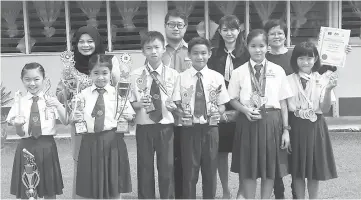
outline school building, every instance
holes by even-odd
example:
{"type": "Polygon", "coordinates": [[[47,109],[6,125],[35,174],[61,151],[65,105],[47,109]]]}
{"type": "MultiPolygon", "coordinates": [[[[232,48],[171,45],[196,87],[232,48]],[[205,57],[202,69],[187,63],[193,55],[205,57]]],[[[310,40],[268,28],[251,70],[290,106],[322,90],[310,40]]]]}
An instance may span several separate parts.
{"type": "Polygon", "coordinates": [[[140,37],[146,30],[156,30],[164,33],[164,18],[168,10],[177,8],[184,11],[189,17],[189,25],[185,37],[187,43],[192,37],[200,35],[212,39],[215,46],[218,37],[215,33],[218,26],[218,22],[221,17],[228,14],[236,15],[244,25],[243,30],[245,35],[252,29],[261,28],[268,19],[283,19],[288,24],[287,45],[291,50],[294,45],[309,38],[317,39],[320,27],[324,26],[351,29],[351,38],[352,52],[347,55],[346,67],[338,69],[339,79],[338,86],[335,90],[337,101],[329,115],[336,116],[361,116],[361,2],[356,0],[340,1],[215,1],[132,1],[118,1],[108,0],[101,1],[1,1],[1,80],[8,91],[14,92],[18,90],[25,92],[20,79],[21,68],[28,62],[39,62],[46,69],[46,76],[51,79],[53,93],[60,78],[63,67],[60,57],[61,52],[72,49],[72,38],[75,31],[80,27],[88,24],[98,27],[107,47],[107,53],[115,55],[119,58],[125,53],[131,55],[131,61],[130,65],[133,69],[142,65],[145,59],[140,50],[140,37]]]}

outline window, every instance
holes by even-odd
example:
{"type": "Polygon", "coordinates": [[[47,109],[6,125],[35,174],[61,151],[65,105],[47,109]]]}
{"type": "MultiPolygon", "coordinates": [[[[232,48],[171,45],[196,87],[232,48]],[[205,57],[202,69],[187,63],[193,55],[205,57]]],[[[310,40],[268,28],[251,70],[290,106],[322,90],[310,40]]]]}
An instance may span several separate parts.
{"type": "Polygon", "coordinates": [[[186,34],[185,32],[184,41],[188,42],[194,37],[195,37],[199,36],[197,32],[197,25],[198,25],[203,21],[204,23],[204,1],[168,1],[168,8],[169,12],[171,10],[178,9],[183,11],[189,15],[188,20],[188,26],[186,34]]]}
{"type": "Polygon", "coordinates": [[[324,1],[290,1],[291,5],[291,45],[295,45],[299,43],[307,40],[311,38],[313,39],[317,39],[319,34],[320,28],[322,26],[328,26],[328,3],[330,2],[324,1]]]}
{"type": "Polygon", "coordinates": [[[361,45],[361,2],[359,1],[349,0],[351,1],[342,1],[342,28],[345,29],[350,29],[351,31],[350,40],[350,44],[353,45],[361,45]]]}
{"type": "Polygon", "coordinates": [[[2,22],[1,31],[1,53],[61,52],[71,48],[71,43],[75,33],[80,27],[88,25],[95,26],[104,40],[104,44],[109,52],[108,37],[108,32],[112,30],[111,38],[113,50],[127,50],[140,49],[140,35],[148,30],[148,24],[147,1],[116,1],[27,1],[24,5],[23,1],[1,1],[2,22]],[[27,18],[23,13],[23,7],[25,7],[27,12],[27,18]],[[28,27],[24,27],[24,21],[26,21],[28,27]],[[25,39],[28,39],[28,45],[25,45],[25,39]],[[29,31],[25,38],[25,30],[29,31]],[[108,31],[108,26],[112,29],[108,31]],[[66,27],[69,23],[69,28],[66,27]]]}
{"type": "MultiPolygon", "coordinates": [[[[219,21],[223,16],[227,14],[231,14],[235,15],[239,19],[241,24],[243,23],[244,25],[245,17],[245,2],[243,1],[210,1],[209,4],[209,12],[210,20],[217,24],[217,28],[219,25],[219,21]]],[[[212,30],[209,32],[214,33],[214,37],[212,39],[212,43],[213,47],[218,47],[218,41],[220,36],[216,31],[218,30],[212,30]]]]}
{"type": "MultiPolygon", "coordinates": [[[[72,39],[74,37],[74,33],[82,26],[90,25],[96,27],[103,39],[104,44],[107,48],[107,26],[106,3],[103,1],[69,1],[70,17],[70,23],[71,29],[70,34],[72,39]]],[[[74,42],[73,39],[70,41],[74,42]]]]}
{"type": "Polygon", "coordinates": [[[64,2],[60,1],[30,1],[27,3],[28,7],[29,31],[30,36],[29,38],[30,42],[29,47],[31,52],[61,52],[66,50],[66,33],[64,5],[64,2]]]}
{"type": "Polygon", "coordinates": [[[141,49],[140,44],[141,33],[142,34],[148,30],[148,24],[147,1],[110,1],[111,13],[112,36],[113,50],[126,50],[141,49]]]}
{"type": "Polygon", "coordinates": [[[265,23],[270,19],[281,19],[285,21],[287,16],[286,9],[286,2],[284,1],[253,1],[249,3],[250,7],[250,25],[251,29],[262,29],[265,23]]]}
{"type": "MultiPolygon", "coordinates": [[[[2,15],[1,22],[1,53],[19,53],[21,48],[19,45],[19,43],[24,36],[23,15],[22,10],[23,6],[21,1],[1,1],[1,11],[2,15]]],[[[24,48],[24,52],[25,54],[25,46],[24,48]]]]}

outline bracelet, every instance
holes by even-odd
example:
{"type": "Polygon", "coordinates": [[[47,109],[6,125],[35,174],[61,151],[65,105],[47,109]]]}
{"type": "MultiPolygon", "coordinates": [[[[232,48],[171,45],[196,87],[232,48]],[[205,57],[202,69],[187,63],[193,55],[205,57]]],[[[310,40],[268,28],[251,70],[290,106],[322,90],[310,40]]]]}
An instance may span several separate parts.
{"type": "Polygon", "coordinates": [[[228,117],[226,113],[223,113],[223,116],[227,124],[229,121],[228,117]]]}

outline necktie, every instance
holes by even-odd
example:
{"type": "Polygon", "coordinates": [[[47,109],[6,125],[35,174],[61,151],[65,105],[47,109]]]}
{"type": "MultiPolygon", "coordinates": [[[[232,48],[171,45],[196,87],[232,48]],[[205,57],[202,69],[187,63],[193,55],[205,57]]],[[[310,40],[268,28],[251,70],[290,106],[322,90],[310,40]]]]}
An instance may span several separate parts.
{"type": "Polygon", "coordinates": [[[303,87],[304,90],[306,88],[307,80],[306,79],[301,77],[301,79],[300,77],[301,83],[303,87]]]}
{"type": "Polygon", "coordinates": [[[99,132],[103,131],[104,127],[105,111],[104,97],[103,94],[105,93],[105,89],[101,88],[97,88],[99,89],[96,89],[99,94],[95,105],[92,113],[92,117],[95,117],[94,128],[94,132],[99,132]]]}
{"type": "Polygon", "coordinates": [[[197,72],[196,75],[198,78],[197,82],[196,83],[195,97],[194,114],[195,117],[199,118],[202,116],[204,116],[206,119],[207,114],[206,113],[206,101],[205,96],[201,79],[202,74],[200,73],[202,72],[197,72]]]}
{"type": "MultiPolygon", "coordinates": [[[[156,123],[157,123],[163,118],[162,113],[162,103],[161,98],[160,89],[158,85],[154,79],[151,86],[150,94],[152,97],[152,102],[155,108],[155,110],[149,113],[149,118],[156,123]]],[[[157,77],[158,72],[154,71],[150,73],[152,73],[154,77],[157,77]]]]}
{"type": "Polygon", "coordinates": [[[41,128],[40,113],[39,115],[38,103],[39,97],[38,96],[34,96],[33,98],[33,102],[31,106],[30,120],[29,125],[28,132],[30,136],[30,133],[33,137],[38,138],[42,133],[41,128]]]}
{"type": "Polygon", "coordinates": [[[261,73],[260,73],[263,66],[261,65],[263,64],[256,64],[254,67],[256,71],[255,76],[258,81],[259,81],[259,80],[261,73]]]}
{"type": "Polygon", "coordinates": [[[232,58],[236,57],[232,54],[232,51],[229,51],[225,49],[224,50],[227,54],[227,56],[225,66],[225,80],[229,82],[229,81],[231,77],[232,72],[234,68],[232,60],[232,58]]]}

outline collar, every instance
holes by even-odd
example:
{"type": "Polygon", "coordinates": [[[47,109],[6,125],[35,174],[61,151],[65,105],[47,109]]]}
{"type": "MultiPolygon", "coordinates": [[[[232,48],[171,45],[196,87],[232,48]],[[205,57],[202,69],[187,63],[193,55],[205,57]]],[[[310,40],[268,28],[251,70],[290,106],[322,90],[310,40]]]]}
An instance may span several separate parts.
{"type": "MultiPolygon", "coordinates": [[[[203,68],[203,69],[199,71],[200,73],[201,71],[203,78],[209,69],[207,65],[203,68]]],[[[190,70],[192,77],[195,76],[196,76],[196,74],[198,71],[193,67],[191,67],[190,70]]]]}
{"type": "Polygon", "coordinates": [[[230,51],[225,48],[224,47],[224,51],[227,55],[227,57],[229,53],[233,59],[234,57],[235,59],[234,53],[233,55],[234,50],[230,51]]]}
{"type": "MultiPolygon", "coordinates": [[[[251,65],[254,72],[255,73],[256,72],[255,68],[254,68],[257,63],[251,59],[249,60],[251,61],[249,61],[251,65]]],[[[261,71],[263,70],[266,62],[266,59],[265,59],[259,64],[262,64],[263,68],[262,66],[261,71]]]]}
{"type": "MultiPolygon", "coordinates": [[[[110,84],[109,83],[102,89],[105,89],[106,92],[109,92],[111,88],[110,84]]],[[[96,84],[93,83],[91,87],[91,91],[94,92],[98,87],[94,85],[96,84]]]]}
{"type": "Polygon", "coordinates": [[[308,74],[300,71],[299,73],[298,71],[298,73],[301,78],[305,78],[304,79],[309,81],[310,79],[311,81],[312,75],[313,73],[308,74]]]}
{"type": "MultiPolygon", "coordinates": [[[[27,92],[26,97],[25,95],[26,99],[31,100],[33,100],[31,99],[35,96],[29,92],[27,92]]],[[[36,96],[40,97],[38,98],[44,100],[44,92],[42,91],[36,96]]]]}
{"type": "MultiPolygon", "coordinates": [[[[185,42],[183,38],[180,43],[178,48],[185,47],[188,49],[188,43],[185,42]]],[[[170,46],[167,42],[166,40],[166,47],[169,47],[174,48],[170,46]]]]}
{"type": "MultiPolygon", "coordinates": [[[[153,69],[149,63],[145,64],[149,67],[150,71],[151,72],[156,71],[158,74],[159,75],[161,75],[163,70],[163,66],[164,66],[162,62],[161,63],[156,70],[153,69]]],[[[149,76],[151,74],[149,72],[146,68],[146,72],[149,76]]]]}

